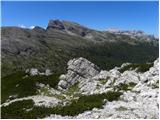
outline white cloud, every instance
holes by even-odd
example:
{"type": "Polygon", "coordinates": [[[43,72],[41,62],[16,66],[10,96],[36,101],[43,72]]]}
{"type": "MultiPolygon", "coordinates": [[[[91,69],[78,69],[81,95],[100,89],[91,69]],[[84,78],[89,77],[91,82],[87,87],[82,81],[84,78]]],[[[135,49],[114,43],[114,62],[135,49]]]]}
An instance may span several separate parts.
{"type": "Polygon", "coordinates": [[[26,25],[25,27],[22,23],[21,25],[17,25],[22,28],[26,28],[26,25]]]}
{"type": "Polygon", "coordinates": [[[23,28],[33,29],[35,26],[29,26],[29,27],[22,24],[17,26],[23,28]]]}
{"type": "Polygon", "coordinates": [[[33,29],[35,28],[35,26],[31,26],[28,28],[33,29]]]}

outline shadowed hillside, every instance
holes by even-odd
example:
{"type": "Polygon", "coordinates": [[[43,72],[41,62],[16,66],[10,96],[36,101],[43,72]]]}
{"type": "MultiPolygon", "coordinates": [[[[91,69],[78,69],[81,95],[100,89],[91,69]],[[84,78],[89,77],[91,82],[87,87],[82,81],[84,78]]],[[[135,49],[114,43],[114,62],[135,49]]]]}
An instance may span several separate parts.
{"type": "Polygon", "coordinates": [[[70,59],[80,57],[84,57],[96,64],[102,69],[110,69],[114,67],[114,66],[118,66],[125,62],[140,63],[153,62],[158,56],[158,40],[152,36],[137,32],[137,34],[132,35],[132,31],[128,36],[128,34],[124,34],[107,31],[97,31],[83,26],[73,22],[56,20],[50,20],[46,29],[37,26],[33,29],[26,29],[15,27],[1,27],[2,35],[2,76],[5,76],[14,72],[19,71],[23,71],[29,68],[37,68],[42,71],[46,69],[51,69],[55,73],[64,73],[66,70],[66,64],[70,59]]]}

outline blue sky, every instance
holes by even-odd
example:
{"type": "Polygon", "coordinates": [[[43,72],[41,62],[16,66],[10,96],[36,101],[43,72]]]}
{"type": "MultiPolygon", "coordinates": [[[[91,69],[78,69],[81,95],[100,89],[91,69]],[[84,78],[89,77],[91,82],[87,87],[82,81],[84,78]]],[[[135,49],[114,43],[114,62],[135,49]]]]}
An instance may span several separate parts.
{"type": "Polygon", "coordinates": [[[131,29],[142,30],[150,34],[158,35],[158,1],[151,1],[146,2],[142,1],[138,2],[138,1],[131,2],[124,1],[126,2],[103,2],[67,2],[56,2],[52,1],[44,2],[35,2],[31,1],[25,2],[4,2],[3,0],[2,5],[2,26],[18,26],[23,25],[28,27],[37,25],[42,27],[46,27],[50,19],[58,19],[72,21],[76,22],[91,28],[101,30],[105,30],[108,28],[115,28],[127,30],[131,29]]]}

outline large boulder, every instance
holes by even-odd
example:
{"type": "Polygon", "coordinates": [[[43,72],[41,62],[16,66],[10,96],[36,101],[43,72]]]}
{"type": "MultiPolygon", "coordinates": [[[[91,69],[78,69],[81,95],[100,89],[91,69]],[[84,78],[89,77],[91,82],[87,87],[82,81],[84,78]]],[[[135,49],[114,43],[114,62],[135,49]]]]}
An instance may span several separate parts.
{"type": "Polygon", "coordinates": [[[100,70],[99,67],[98,67],[86,59],[81,57],[77,59],[73,59],[69,61],[67,65],[68,65],[68,69],[67,67],[68,71],[67,74],[63,75],[60,76],[60,82],[58,84],[58,88],[61,89],[65,89],[69,87],[69,86],[74,84],[80,80],[81,80],[85,79],[90,78],[98,74],[99,74],[100,70]]]}
{"type": "Polygon", "coordinates": [[[93,77],[94,76],[98,74],[100,70],[98,67],[86,59],[81,57],[77,59],[70,60],[67,65],[68,65],[68,70],[70,70],[76,73],[85,78],[93,77]]]}

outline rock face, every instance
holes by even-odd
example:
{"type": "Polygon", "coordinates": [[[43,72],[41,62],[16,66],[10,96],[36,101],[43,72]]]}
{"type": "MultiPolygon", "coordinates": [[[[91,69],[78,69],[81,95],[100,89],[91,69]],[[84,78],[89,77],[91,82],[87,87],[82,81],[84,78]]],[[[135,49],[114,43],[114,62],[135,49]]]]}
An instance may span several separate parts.
{"type": "Polygon", "coordinates": [[[52,29],[61,30],[66,32],[70,34],[71,35],[78,35],[83,37],[87,35],[87,33],[91,31],[91,29],[85,27],[77,23],[68,21],[60,20],[50,20],[47,27],[47,30],[51,28],[52,29]]]}
{"type": "Polygon", "coordinates": [[[48,25],[47,29],[51,28],[61,30],[65,29],[65,28],[63,24],[60,20],[50,20],[48,24],[48,25]]]}
{"type": "Polygon", "coordinates": [[[72,71],[76,73],[84,78],[87,78],[92,77],[98,74],[100,70],[98,67],[86,59],[81,57],[81,58],[70,60],[67,65],[68,65],[68,68],[67,69],[72,71]]]}
{"type": "Polygon", "coordinates": [[[97,75],[100,71],[100,69],[95,65],[86,59],[84,58],[77,58],[79,59],[74,59],[69,61],[67,65],[68,65],[68,71],[66,75],[61,75],[60,77],[60,81],[58,85],[59,88],[62,89],[64,88],[65,89],[71,85],[72,85],[79,81],[80,80],[93,77],[93,76],[97,75]]]}

